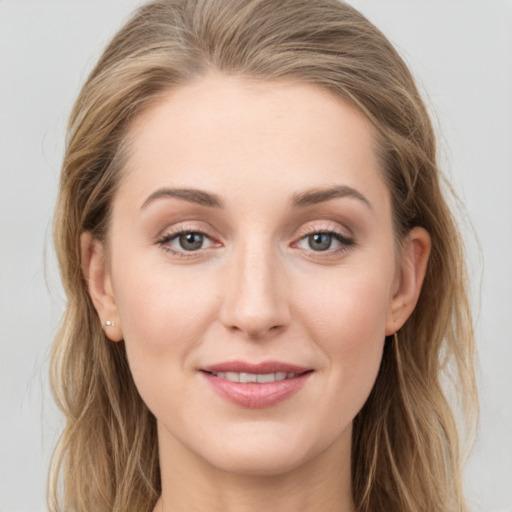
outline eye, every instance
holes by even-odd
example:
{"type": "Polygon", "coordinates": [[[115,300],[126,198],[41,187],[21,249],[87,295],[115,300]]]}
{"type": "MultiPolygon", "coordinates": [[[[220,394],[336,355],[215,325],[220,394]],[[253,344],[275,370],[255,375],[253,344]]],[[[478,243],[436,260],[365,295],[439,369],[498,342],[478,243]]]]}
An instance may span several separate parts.
{"type": "Polygon", "coordinates": [[[297,243],[297,247],[310,251],[318,252],[335,251],[346,249],[354,244],[354,240],[348,238],[340,233],[333,231],[317,231],[319,232],[314,232],[302,237],[297,243]]]}
{"type": "Polygon", "coordinates": [[[212,240],[204,233],[197,231],[193,231],[182,231],[168,234],[161,238],[158,242],[161,246],[175,254],[198,251],[209,247],[213,245],[212,240]]]}

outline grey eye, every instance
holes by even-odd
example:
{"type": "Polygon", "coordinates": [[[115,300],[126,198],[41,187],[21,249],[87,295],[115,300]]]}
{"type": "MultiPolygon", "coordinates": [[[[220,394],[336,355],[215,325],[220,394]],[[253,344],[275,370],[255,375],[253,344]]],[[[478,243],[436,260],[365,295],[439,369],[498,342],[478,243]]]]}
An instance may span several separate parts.
{"type": "Polygon", "coordinates": [[[202,248],[204,241],[204,235],[200,233],[192,232],[186,232],[188,233],[183,233],[178,236],[179,247],[186,251],[194,251],[202,248]]]}
{"type": "Polygon", "coordinates": [[[309,248],[315,251],[323,251],[327,250],[331,248],[333,236],[328,233],[315,233],[308,236],[307,239],[309,248]]]}

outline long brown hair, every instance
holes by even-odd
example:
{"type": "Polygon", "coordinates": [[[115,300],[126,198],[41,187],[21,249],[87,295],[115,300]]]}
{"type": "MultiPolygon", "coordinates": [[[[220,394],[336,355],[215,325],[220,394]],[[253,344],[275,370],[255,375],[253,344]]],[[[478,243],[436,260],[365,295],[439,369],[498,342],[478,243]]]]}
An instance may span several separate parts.
{"type": "Polygon", "coordinates": [[[454,413],[447,399],[446,383],[453,382],[469,428],[477,410],[473,365],[474,343],[463,250],[456,224],[442,194],[442,177],[437,165],[435,138],[429,116],[407,66],[383,34],[351,6],[334,0],[158,0],[141,7],[111,41],[87,80],[72,111],[55,220],[54,236],[68,303],[54,346],[51,373],[54,395],[67,420],[53,458],[49,484],[49,504],[51,511],[152,511],[161,490],[155,419],[138,395],[127,362],[123,343],[108,343],[89,296],[81,267],[80,235],[88,231],[101,241],[106,235],[111,204],[129,148],[127,136],[131,121],[175,86],[199,79],[211,71],[269,82],[290,79],[324,88],[356,106],[372,121],[382,171],[391,192],[394,226],[397,245],[413,226],[423,226],[431,235],[432,251],[418,306],[398,334],[386,341],[381,368],[370,397],[354,421],[352,457],[353,496],[359,512],[461,512],[466,510],[462,490],[462,460],[454,413]]]}

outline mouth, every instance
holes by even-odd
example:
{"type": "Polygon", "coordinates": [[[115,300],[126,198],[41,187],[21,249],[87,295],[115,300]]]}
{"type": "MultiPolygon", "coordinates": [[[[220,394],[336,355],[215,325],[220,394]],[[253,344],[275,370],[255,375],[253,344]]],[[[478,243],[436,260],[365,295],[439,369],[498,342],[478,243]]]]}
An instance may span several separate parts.
{"type": "Polygon", "coordinates": [[[217,394],[231,403],[244,408],[263,408],[276,405],[298,392],[304,385],[314,369],[274,361],[255,364],[237,361],[208,366],[199,370],[217,394]]]}

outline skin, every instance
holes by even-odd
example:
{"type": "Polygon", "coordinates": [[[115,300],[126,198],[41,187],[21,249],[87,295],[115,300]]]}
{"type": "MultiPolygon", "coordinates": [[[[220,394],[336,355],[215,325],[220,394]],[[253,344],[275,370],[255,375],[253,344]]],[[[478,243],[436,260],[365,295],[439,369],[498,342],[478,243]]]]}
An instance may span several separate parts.
{"type": "Polygon", "coordinates": [[[428,234],[421,228],[412,229],[397,255],[391,220],[390,198],[375,154],[371,125],[357,109],[320,88],[294,83],[269,84],[216,75],[173,90],[163,101],[140,116],[133,125],[131,154],[114,201],[108,251],[86,233],[82,239],[84,269],[100,320],[116,323],[105,331],[113,343],[124,338],[131,370],[141,396],[157,419],[163,492],[155,511],[354,511],[350,480],[351,422],[366,401],[377,375],[386,336],[398,331],[415,307],[431,247],[428,234]],[[230,403],[215,393],[198,369],[207,365],[234,360],[254,362],[277,360],[314,369],[303,388],[280,404],[261,409],[249,409],[230,403]],[[157,192],[163,189],[198,189],[216,195],[224,207],[212,207],[157,192]],[[334,187],[347,187],[358,192],[314,203],[291,206],[298,195],[334,187]],[[180,244],[176,229],[204,233],[199,249],[186,251],[180,244]],[[331,232],[330,246],[321,252],[308,236],[331,232]]]}

